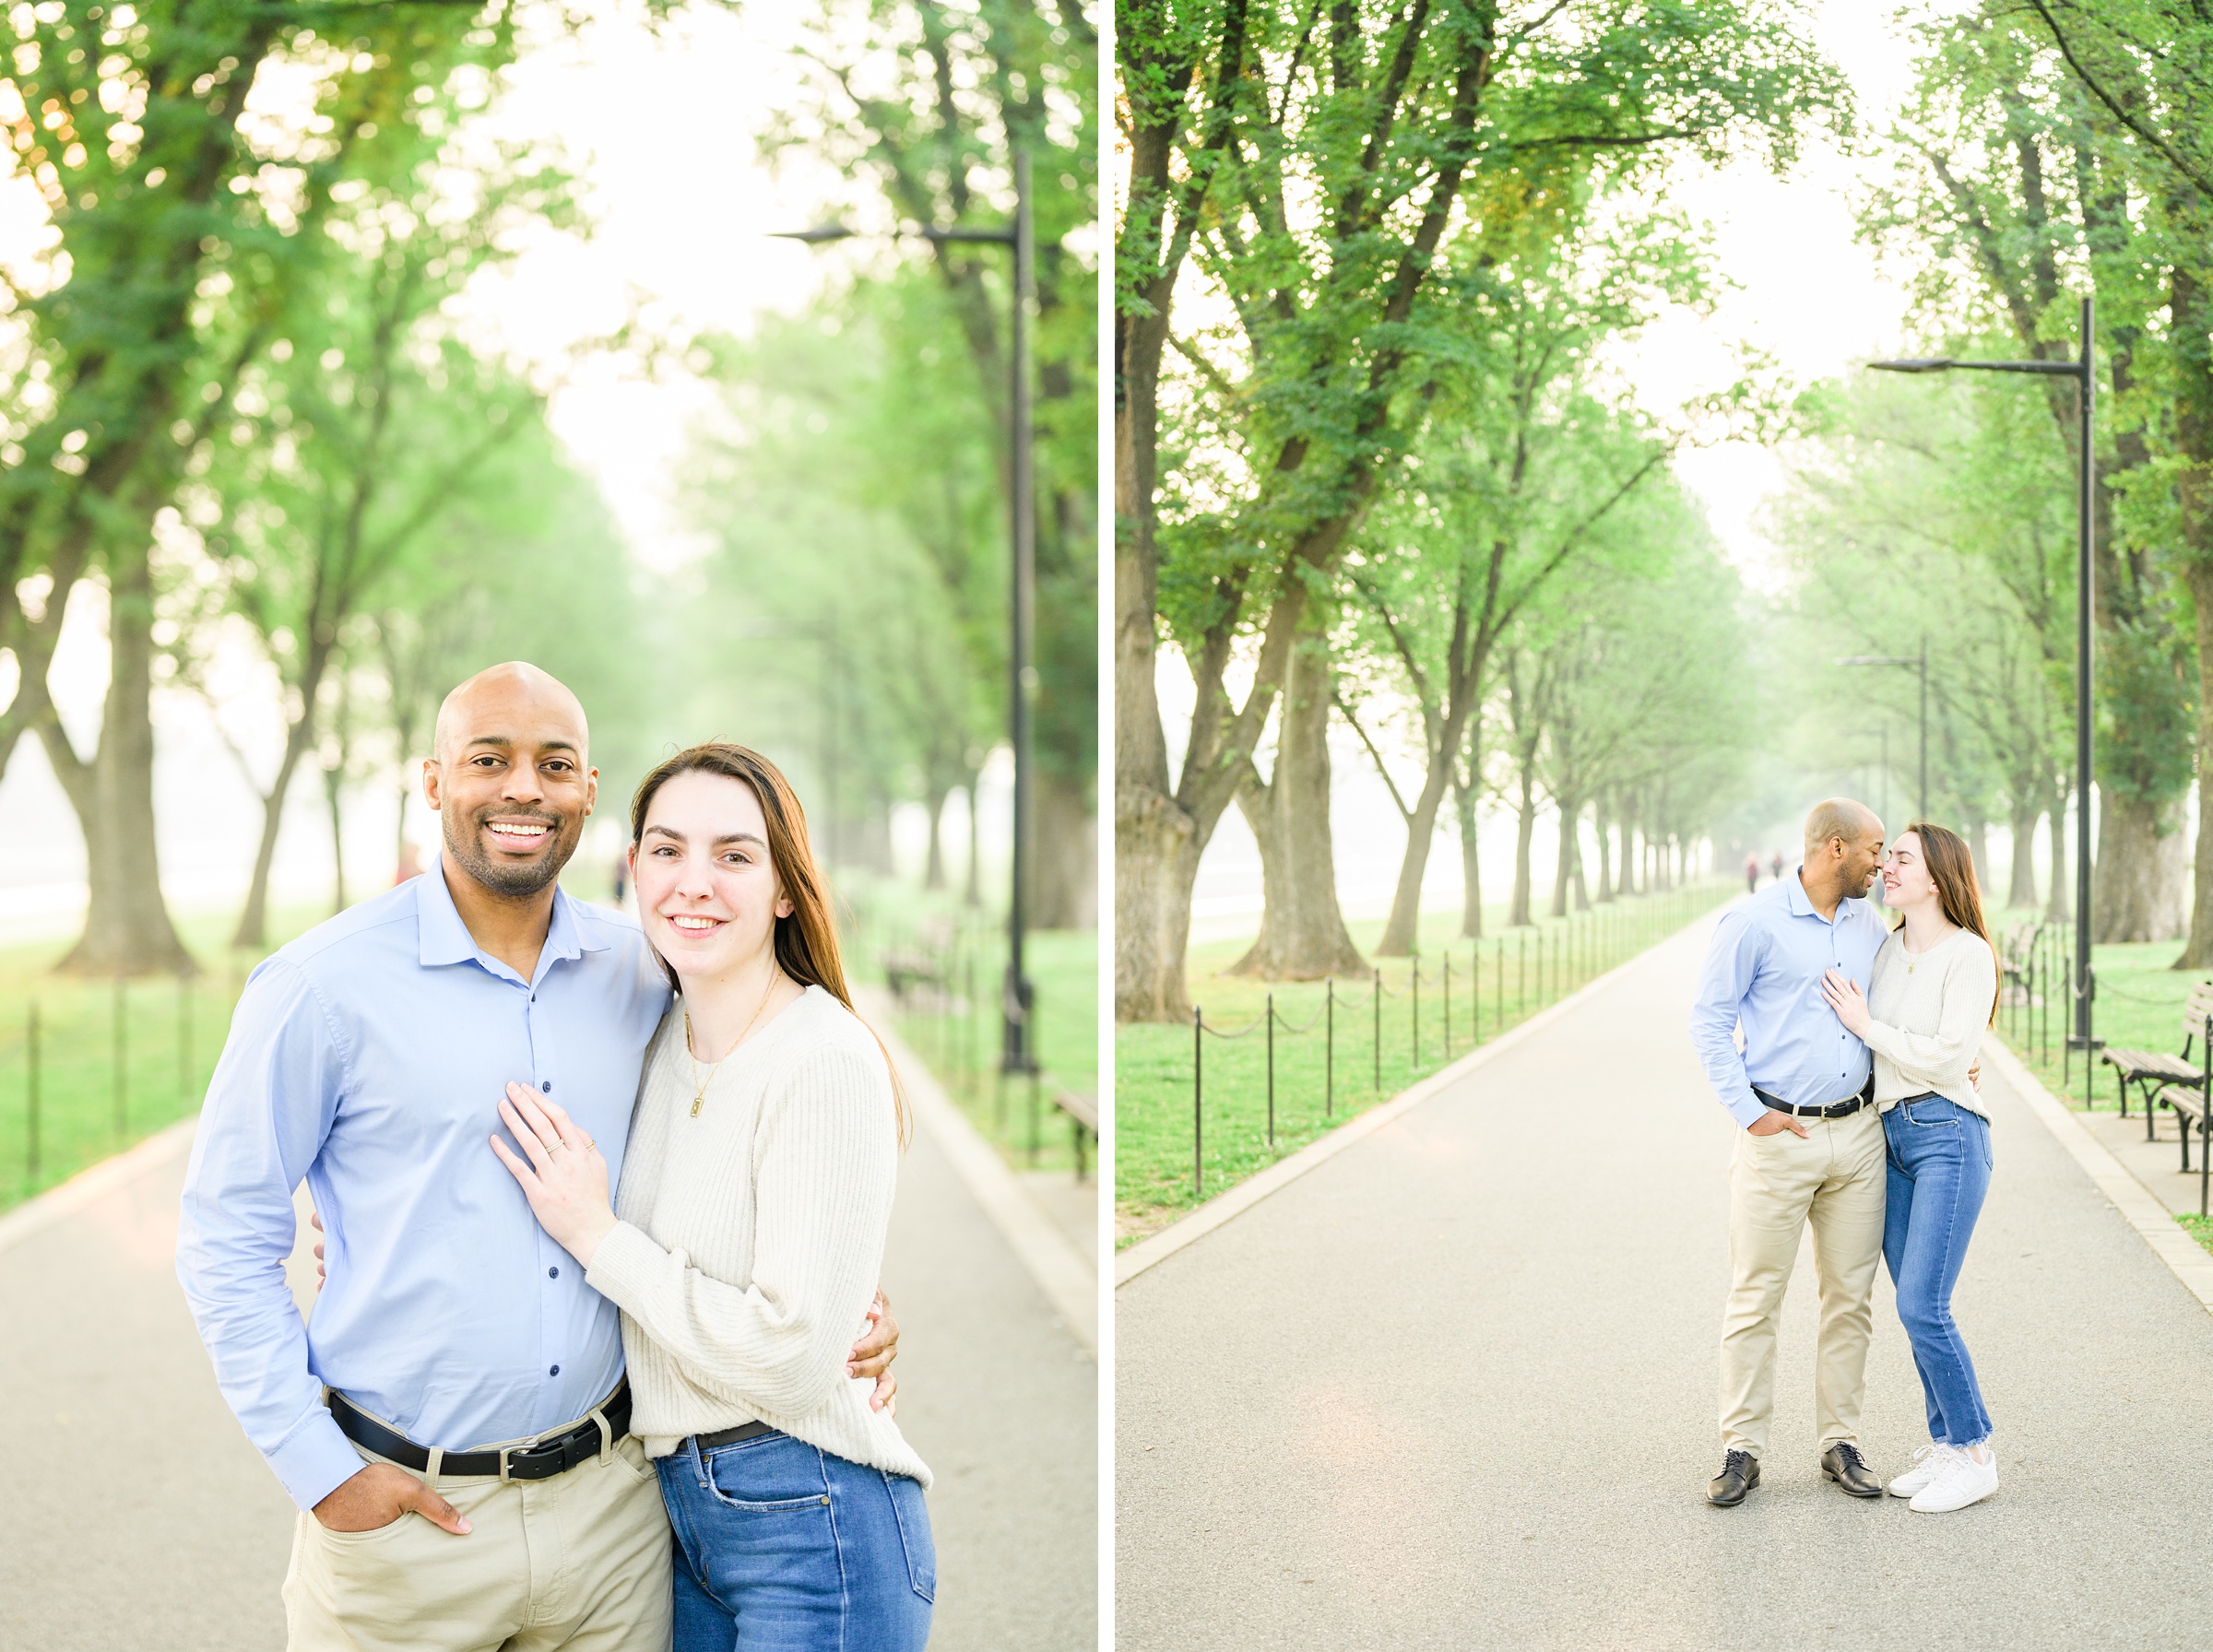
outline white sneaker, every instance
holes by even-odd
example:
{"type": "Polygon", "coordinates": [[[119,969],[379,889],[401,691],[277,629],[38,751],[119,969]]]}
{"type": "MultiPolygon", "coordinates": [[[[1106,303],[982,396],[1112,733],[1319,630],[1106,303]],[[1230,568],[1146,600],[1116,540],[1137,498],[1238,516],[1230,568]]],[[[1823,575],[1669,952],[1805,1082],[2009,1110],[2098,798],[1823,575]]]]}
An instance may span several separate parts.
{"type": "Polygon", "coordinates": [[[1892,1495],[1903,1498],[1912,1498],[1935,1479],[1955,1448],[1941,1443],[1931,1443],[1918,1448],[1908,1469],[1888,1482],[1888,1491],[1892,1495]]]}
{"type": "Polygon", "coordinates": [[[1965,1448],[1953,1448],[1934,1480],[1911,1499],[1910,1506],[1915,1512],[1953,1512],[1989,1496],[1997,1489],[1999,1479],[1994,1452],[1988,1462],[1979,1462],[1965,1448]]]}

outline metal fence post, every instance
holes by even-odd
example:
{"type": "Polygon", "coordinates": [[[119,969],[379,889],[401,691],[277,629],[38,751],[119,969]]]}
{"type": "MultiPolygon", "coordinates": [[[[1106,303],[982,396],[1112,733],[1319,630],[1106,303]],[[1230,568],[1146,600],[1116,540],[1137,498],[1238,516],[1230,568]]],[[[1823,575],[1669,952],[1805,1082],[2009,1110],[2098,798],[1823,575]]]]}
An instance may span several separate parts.
{"type": "Polygon", "coordinates": [[[191,1012],[190,975],[181,970],[178,976],[178,1037],[179,1103],[181,1107],[189,1104],[191,1089],[191,1012]]]}
{"type": "Polygon", "coordinates": [[[41,1053],[39,1008],[35,998],[28,1008],[27,1045],[28,1061],[27,1084],[28,1167],[30,1186],[35,1191],[41,1175],[41,1053]]]}
{"type": "Polygon", "coordinates": [[[1443,954],[1442,977],[1443,1058],[1448,1064],[1450,1060],[1450,954],[1449,945],[1443,954]]]}
{"type": "Polygon", "coordinates": [[[1194,1004],[1193,1016],[1194,1082],[1193,1087],[1194,1127],[1194,1197],[1201,1197],[1203,1182],[1202,1162],[1202,1045],[1203,1031],[1201,1008],[1194,1004]]]}
{"type": "Polygon", "coordinates": [[[1325,1089],[1325,1121],[1332,1116],[1333,1107],[1334,1001],[1334,983],[1332,975],[1326,982],[1325,1089]]]}
{"type": "Polygon", "coordinates": [[[1274,1040],[1275,1018],[1272,992],[1265,997],[1265,1024],[1267,1073],[1267,1142],[1272,1150],[1275,1143],[1275,1083],[1274,1040]]]}
{"type": "Polygon", "coordinates": [[[1414,952],[1410,957],[1410,992],[1411,1066],[1414,1072],[1418,1074],[1420,1067],[1419,1042],[1419,954],[1414,952]]]}
{"type": "Polygon", "coordinates": [[[113,1129],[119,1142],[127,1131],[127,1035],[125,1026],[125,981],[119,974],[114,977],[112,1019],[113,1061],[112,1082],[113,1129]]]}
{"type": "Polygon", "coordinates": [[[1374,1021],[1374,1087],[1379,1096],[1380,1092],[1380,1031],[1382,991],[1380,968],[1379,964],[1374,970],[1373,989],[1374,1021]]]}

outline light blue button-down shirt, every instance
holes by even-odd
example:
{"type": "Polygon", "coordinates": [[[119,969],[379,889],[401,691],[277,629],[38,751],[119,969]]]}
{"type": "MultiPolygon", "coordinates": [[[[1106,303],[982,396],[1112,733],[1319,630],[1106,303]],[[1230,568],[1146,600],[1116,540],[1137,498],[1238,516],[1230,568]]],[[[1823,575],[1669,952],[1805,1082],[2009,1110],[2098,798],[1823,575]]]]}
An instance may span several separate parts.
{"type": "Polygon", "coordinates": [[[1806,895],[1797,872],[1723,912],[1704,966],[1690,1021],[1691,1038],[1722,1103],[1741,1127],[1755,1123],[1767,1109],[1752,1091],[1755,1085],[1793,1106],[1826,1104],[1848,1098],[1864,1085],[1871,1070],[1867,1047],[1842,1026],[1822,995],[1822,976],[1833,967],[1867,989],[1874,959],[1888,931],[1875,905],[1864,897],[1840,900],[1833,920],[1822,918],[1806,895]],[[1745,1037],[1741,1055],[1733,1035],[1740,1024],[1745,1037]]]}
{"type": "Polygon", "coordinates": [[[181,1212],[177,1269],[226,1399],[297,1505],[307,1510],[362,1466],[320,1399],[325,1383],[421,1444],[456,1451],[528,1436],[581,1415],[607,1395],[622,1372],[618,1313],[540,1227],[520,1188],[489,1146],[507,1081],[534,1082],[593,1136],[618,1177],[645,1051],[670,999],[666,981],[633,923],[556,891],[549,935],[530,981],[476,947],[436,867],[313,929],[264,962],[249,977],[199,1119],[181,1212]],[[304,1325],[282,1271],[296,1237],[292,1193],[303,1176],[325,1231],[327,1282],[304,1325]]]}

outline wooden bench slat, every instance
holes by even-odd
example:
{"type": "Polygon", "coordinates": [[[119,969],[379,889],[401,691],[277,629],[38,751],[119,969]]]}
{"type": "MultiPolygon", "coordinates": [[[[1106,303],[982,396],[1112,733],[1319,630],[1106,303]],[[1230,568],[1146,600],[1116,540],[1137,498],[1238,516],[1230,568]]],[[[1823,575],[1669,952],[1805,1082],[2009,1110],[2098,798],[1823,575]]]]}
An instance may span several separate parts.
{"type": "Polygon", "coordinates": [[[1098,1115],[1095,1098],[1074,1092],[1057,1092],[1053,1098],[1054,1105],[1091,1130],[1095,1136],[1098,1132],[1098,1115]]]}

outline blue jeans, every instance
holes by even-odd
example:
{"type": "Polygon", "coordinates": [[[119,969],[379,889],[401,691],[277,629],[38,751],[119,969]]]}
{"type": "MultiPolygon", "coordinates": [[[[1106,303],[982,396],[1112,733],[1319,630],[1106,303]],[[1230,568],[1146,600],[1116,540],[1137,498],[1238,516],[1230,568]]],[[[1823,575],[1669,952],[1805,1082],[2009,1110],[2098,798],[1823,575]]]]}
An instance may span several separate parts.
{"type": "Polygon", "coordinates": [[[928,1640],[935,1586],[935,1553],[921,1487],[913,1480],[854,1463],[779,1432],[702,1453],[692,1439],[657,1462],[661,1491],[678,1548],[674,1571],[674,1647],[676,1652],[919,1652],[928,1640]]]}
{"type": "Polygon", "coordinates": [[[1888,1157],[1884,1253],[1924,1393],[1931,1438],[1941,1445],[1970,1446],[1985,1440],[1993,1429],[1971,1363],[1951,1311],[1951,1298],[1971,1233],[1986,1196],[1994,1162],[1988,1125],[1982,1116],[1940,1096],[1930,1095],[1901,1102],[1884,1115],[1888,1157]]]}

